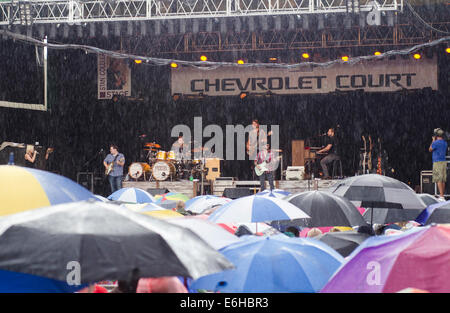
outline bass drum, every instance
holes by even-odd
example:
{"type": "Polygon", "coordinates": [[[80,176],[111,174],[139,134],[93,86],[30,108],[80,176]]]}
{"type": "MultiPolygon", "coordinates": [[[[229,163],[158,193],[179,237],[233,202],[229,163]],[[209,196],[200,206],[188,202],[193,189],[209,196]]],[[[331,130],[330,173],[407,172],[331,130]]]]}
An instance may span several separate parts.
{"type": "Polygon", "coordinates": [[[170,162],[166,161],[157,161],[153,166],[152,170],[152,174],[155,180],[160,181],[166,180],[168,177],[172,177],[175,175],[176,169],[174,164],[170,162]]]}
{"type": "Polygon", "coordinates": [[[141,177],[143,173],[144,174],[149,173],[151,172],[151,168],[149,164],[148,163],[138,162],[134,162],[129,166],[129,170],[128,172],[130,177],[134,179],[137,179],[141,177]]]}

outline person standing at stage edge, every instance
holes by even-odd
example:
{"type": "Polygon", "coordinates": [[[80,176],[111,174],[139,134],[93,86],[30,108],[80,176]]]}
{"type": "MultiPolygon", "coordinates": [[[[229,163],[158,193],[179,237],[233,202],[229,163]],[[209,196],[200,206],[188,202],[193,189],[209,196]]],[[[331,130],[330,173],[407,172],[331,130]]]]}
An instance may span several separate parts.
{"type": "Polygon", "coordinates": [[[444,194],[447,170],[446,154],[448,145],[446,141],[443,139],[444,133],[443,129],[438,128],[434,130],[434,134],[432,138],[432,142],[428,150],[433,153],[432,154],[433,169],[432,176],[432,182],[437,184],[438,189],[439,193],[439,201],[445,201],[444,194]]]}
{"type": "Polygon", "coordinates": [[[111,189],[111,194],[118,190],[122,188],[122,184],[123,170],[125,163],[125,158],[123,154],[119,153],[117,145],[112,144],[110,147],[110,152],[105,158],[103,162],[110,185],[111,189]]]}
{"type": "Polygon", "coordinates": [[[327,136],[325,142],[325,147],[317,152],[318,154],[322,154],[327,153],[328,155],[323,158],[320,162],[323,172],[323,178],[326,179],[330,178],[328,167],[328,164],[332,163],[334,160],[338,160],[340,158],[338,152],[338,146],[337,141],[335,136],[335,132],[334,128],[330,128],[327,132],[327,136]]]}

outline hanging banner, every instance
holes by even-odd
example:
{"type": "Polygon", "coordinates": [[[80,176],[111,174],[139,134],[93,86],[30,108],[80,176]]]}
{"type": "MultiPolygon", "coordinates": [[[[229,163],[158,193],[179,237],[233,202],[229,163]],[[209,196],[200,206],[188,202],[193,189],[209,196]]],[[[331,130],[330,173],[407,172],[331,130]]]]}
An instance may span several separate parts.
{"type": "Polygon", "coordinates": [[[392,92],[408,89],[420,89],[428,87],[438,90],[437,60],[425,58],[418,60],[408,60],[397,57],[396,60],[382,59],[362,62],[354,65],[338,63],[328,67],[316,67],[278,68],[229,66],[210,70],[190,67],[179,67],[171,70],[171,94],[202,94],[212,96],[225,96],[238,95],[242,92],[259,94],[270,92],[277,94],[309,94],[326,93],[339,91],[363,90],[367,92],[392,92]]]}
{"type": "Polygon", "coordinates": [[[127,60],[108,57],[109,56],[98,54],[98,99],[111,99],[114,95],[131,96],[131,71],[127,60]]]}

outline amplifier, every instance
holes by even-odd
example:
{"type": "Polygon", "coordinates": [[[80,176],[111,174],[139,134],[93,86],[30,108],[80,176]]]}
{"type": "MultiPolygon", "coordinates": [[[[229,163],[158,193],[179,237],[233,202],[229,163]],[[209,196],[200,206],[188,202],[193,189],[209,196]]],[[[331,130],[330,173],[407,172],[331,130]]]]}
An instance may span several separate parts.
{"type": "Polygon", "coordinates": [[[286,180],[303,180],[304,178],[305,170],[304,166],[288,166],[286,170],[286,180]]]}

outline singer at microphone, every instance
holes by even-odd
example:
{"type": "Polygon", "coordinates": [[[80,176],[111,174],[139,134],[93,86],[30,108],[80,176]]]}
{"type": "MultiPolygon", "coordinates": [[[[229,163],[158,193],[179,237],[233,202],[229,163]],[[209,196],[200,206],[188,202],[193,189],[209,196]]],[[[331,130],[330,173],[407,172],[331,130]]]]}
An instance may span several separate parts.
{"type": "Polygon", "coordinates": [[[35,168],[35,165],[36,157],[38,153],[33,145],[27,145],[26,148],[26,152],[24,156],[25,160],[25,166],[31,168],[35,168]]]}

